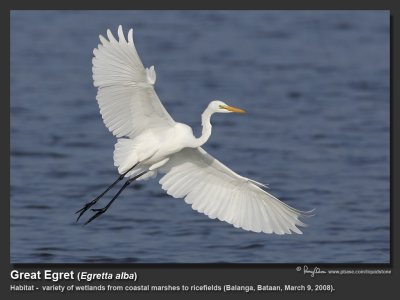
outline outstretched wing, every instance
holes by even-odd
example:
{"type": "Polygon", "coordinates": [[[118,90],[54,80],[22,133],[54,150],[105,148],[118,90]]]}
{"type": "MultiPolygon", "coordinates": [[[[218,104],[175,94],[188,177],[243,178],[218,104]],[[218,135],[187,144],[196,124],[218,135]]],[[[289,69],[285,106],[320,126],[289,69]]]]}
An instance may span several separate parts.
{"type": "Polygon", "coordinates": [[[132,29],[128,31],[128,41],[126,41],[121,26],[118,27],[118,41],[115,39],[110,30],[107,30],[108,40],[100,35],[100,39],[101,43],[94,49],[93,68],[92,67],[93,74],[94,86],[98,87],[97,99],[103,120],[107,128],[117,137],[121,137],[125,136],[133,138],[146,129],[157,127],[173,126],[175,123],[161,103],[155,91],[153,86],[156,80],[156,74],[153,65],[150,69],[145,69],[138,55],[133,42],[132,29]]]}
{"type": "Polygon", "coordinates": [[[214,158],[201,148],[186,148],[172,156],[167,164],[159,170],[166,173],[160,180],[162,187],[170,195],[176,198],[185,198],[185,202],[192,205],[192,208],[207,215],[212,219],[217,218],[221,221],[225,221],[237,227],[256,232],[274,233],[279,234],[302,233],[296,226],[307,226],[298,219],[309,215],[311,213],[297,210],[287,205],[260,188],[261,184],[237,174],[214,158]]]}

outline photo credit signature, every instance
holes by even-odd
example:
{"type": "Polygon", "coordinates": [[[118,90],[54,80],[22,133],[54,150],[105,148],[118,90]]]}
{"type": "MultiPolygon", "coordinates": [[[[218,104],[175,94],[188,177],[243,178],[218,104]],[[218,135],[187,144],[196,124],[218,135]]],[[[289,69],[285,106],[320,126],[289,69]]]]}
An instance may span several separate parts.
{"type": "Polygon", "coordinates": [[[304,265],[302,269],[299,265],[296,269],[298,271],[299,271],[303,270],[303,274],[310,274],[311,277],[313,277],[317,274],[324,274],[327,272],[320,269],[320,268],[316,266],[312,269],[308,269],[310,268],[306,265],[304,265]]]}

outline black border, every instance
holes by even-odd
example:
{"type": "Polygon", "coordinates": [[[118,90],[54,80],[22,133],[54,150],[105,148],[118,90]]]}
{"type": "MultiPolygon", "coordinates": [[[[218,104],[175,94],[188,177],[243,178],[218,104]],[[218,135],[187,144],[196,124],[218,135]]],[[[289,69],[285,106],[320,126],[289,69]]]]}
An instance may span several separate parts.
{"type": "MultiPolygon", "coordinates": [[[[117,272],[129,269],[138,272],[138,276],[149,284],[222,284],[226,283],[242,285],[248,283],[261,284],[266,281],[270,284],[296,283],[301,284],[328,282],[337,286],[334,295],[339,296],[348,293],[361,297],[370,296],[381,297],[391,291],[395,291],[395,282],[400,282],[398,273],[399,265],[398,257],[399,241],[397,232],[398,224],[398,205],[394,200],[399,191],[395,185],[398,169],[398,163],[395,156],[399,140],[394,137],[399,128],[394,114],[399,111],[395,99],[398,94],[398,86],[393,85],[398,77],[398,59],[395,54],[400,53],[399,40],[399,9],[395,7],[396,1],[340,1],[330,2],[314,0],[306,1],[277,1],[273,3],[264,3],[260,1],[232,2],[221,3],[211,2],[192,3],[181,1],[134,1],[135,2],[115,0],[111,2],[88,1],[84,3],[59,3],[43,1],[15,1],[11,3],[2,3],[1,21],[4,32],[2,36],[10,42],[10,10],[33,10],[65,9],[69,10],[104,9],[158,9],[241,9],[294,10],[298,9],[307,10],[352,10],[390,10],[391,48],[390,59],[391,63],[390,72],[390,220],[391,227],[390,238],[390,264],[311,264],[321,268],[372,269],[392,269],[392,275],[330,275],[317,277],[310,279],[293,271],[299,264],[286,263],[280,264],[146,264],[10,264],[10,248],[8,243],[1,247],[3,267],[1,274],[2,283],[1,293],[10,298],[25,296],[54,297],[54,293],[10,293],[9,286],[12,282],[9,272],[14,269],[33,271],[48,269],[63,271],[76,270],[117,272]]],[[[8,180],[3,182],[2,192],[4,195],[1,207],[8,217],[1,218],[3,235],[10,243],[9,218],[10,204],[8,200],[10,195],[10,164],[9,160],[10,148],[10,124],[9,101],[2,101],[2,132],[7,139],[8,144],[0,148],[3,158],[3,170],[7,171],[8,180]]],[[[3,46],[2,65],[3,99],[10,99],[10,49],[3,46]]],[[[149,293],[145,294],[133,293],[122,293],[117,296],[137,297],[142,296],[151,297],[164,295],[160,293],[149,293]]],[[[86,292],[81,294],[82,297],[111,297],[113,293],[86,292]]],[[[212,294],[219,297],[245,296],[241,293],[212,294]]],[[[187,293],[163,294],[175,297],[196,294],[196,292],[187,293]]],[[[297,293],[283,293],[282,296],[294,295],[296,297],[304,295],[297,293]]],[[[79,293],[72,292],[61,296],[77,296],[79,293]]],[[[262,297],[272,296],[272,294],[258,294],[250,294],[262,297]]],[[[207,291],[198,296],[212,296],[207,291]]],[[[312,294],[303,294],[308,297],[312,294]]],[[[319,297],[323,294],[314,294],[319,297]]]]}

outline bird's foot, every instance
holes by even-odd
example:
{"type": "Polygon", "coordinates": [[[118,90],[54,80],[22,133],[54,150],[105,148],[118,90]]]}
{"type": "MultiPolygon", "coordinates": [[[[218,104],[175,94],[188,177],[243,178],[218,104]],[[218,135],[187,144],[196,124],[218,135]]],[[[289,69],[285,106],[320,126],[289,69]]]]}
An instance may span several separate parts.
{"type": "Polygon", "coordinates": [[[86,225],[98,217],[102,214],[107,211],[108,207],[107,206],[99,209],[93,209],[91,210],[97,213],[95,214],[84,224],[86,225]]]}
{"type": "Polygon", "coordinates": [[[83,208],[82,208],[76,212],[74,213],[77,214],[79,213],[79,217],[78,215],[76,222],[78,222],[81,216],[91,207],[95,204],[96,204],[97,201],[95,201],[96,199],[90,202],[85,204],[83,208]]]}

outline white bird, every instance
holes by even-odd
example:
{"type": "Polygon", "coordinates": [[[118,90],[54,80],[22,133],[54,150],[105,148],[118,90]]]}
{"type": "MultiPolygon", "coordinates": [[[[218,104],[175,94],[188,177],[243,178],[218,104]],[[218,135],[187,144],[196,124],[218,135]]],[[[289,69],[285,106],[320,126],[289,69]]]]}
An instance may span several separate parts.
{"type": "Polygon", "coordinates": [[[266,186],[256,181],[240,176],[210,155],[201,147],[210,138],[212,127],[210,120],[213,113],[244,113],[244,110],[230,106],[221,101],[211,101],[201,116],[202,132],[201,137],[195,137],[191,128],[184,124],[175,122],[162,105],[154,89],[156,74],[154,66],[145,69],[135,48],[131,29],[129,30],[126,41],[121,25],[118,30],[118,41],[108,29],[107,32],[108,40],[100,35],[101,44],[94,49],[93,68],[94,87],[98,87],[97,100],[104,123],[109,130],[117,139],[114,152],[114,163],[120,175],[117,180],[100,195],[80,209],[78,219],[118,182],[124,178],[129,178],[119,191],[105,207],[91,210],[96,212],[86,223],[90,222],[106,211],[123,190],[133,181],[147,179],[154,176],[159,172],[165,175],[159,181],[168,194],[176,198],[182,198],[196,210],[207,215],[212,219],[216,218],[248,231],[282,234],[302,233],[297,226],[307,226],[298,218],[309,216],[310,212],[300,211],[285,204],[264,190],[266,186]]]}

